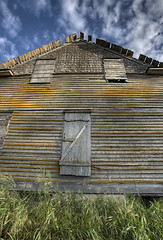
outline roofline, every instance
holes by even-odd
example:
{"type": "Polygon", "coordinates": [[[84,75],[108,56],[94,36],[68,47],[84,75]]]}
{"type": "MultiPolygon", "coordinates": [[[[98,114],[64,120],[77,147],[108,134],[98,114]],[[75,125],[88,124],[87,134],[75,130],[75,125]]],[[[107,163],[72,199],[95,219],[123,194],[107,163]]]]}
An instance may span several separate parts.
{"type": "Polygon", "coordinates": [[[157,68],[158,67],[163,68],[163,63],[146,56],[142,54],[140,54],[138,59],[134,58],[133,57],[134,52],[132,50],[126,49],[120,46],[106,41],[102,39],[96,39],[96,43],[92,43],[92,36],[88,34],[88,41],[84,39],[84,33],[80,32],[80,38],[77,38],[77,34],[75,33],[65,37],[65,42],[67,43],[62,45],[61,40],[58,40],[45,45],[39,48],[37,48],[31,51],[14,58],[2,63],[1,62],[0,69],[9,69],[13,68],[18,65],[25,63],[31,60],[33,60],[42,55],[52,51],[57,48],[63,46],[64,46],[68,43],[77,42],[82,41],[95,44],[102,47],[103,48],[112,52],[113,53],[118,55],[140,63],[143,64],[153,67],[157,68]]]}

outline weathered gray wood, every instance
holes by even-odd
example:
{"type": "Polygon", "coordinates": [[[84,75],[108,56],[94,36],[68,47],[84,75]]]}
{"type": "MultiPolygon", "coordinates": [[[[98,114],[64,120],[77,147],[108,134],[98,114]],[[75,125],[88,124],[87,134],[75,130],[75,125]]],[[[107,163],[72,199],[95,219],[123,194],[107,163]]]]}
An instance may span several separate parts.
{"type": "Polygon", "coordinates": [[[63,175],[90,176],[90,173],[91,175],[90,166],[91,147],[90,130],[90,113],[65,113],[65,118],[63,134],[62,153],[62,155],[60,161],[60,174],[63,175]]]}
{"type": "MultiPolygon", "coordinates": [[[[143,196],[163,196],[163,184],[155,183],[135,183],[137,182],[132,183],[128,182],[129,183],[110,183],[112,182],[106,183],[94,183],[88,182],[90,183],[85,183],[85,181],[77,181],[72,176],[72,178],[68,180],[63,182],[61,181],[53,184],[49,190],[55,193],[56,189],[56,188],[61,191],[65,192],[66,191],[71,191],[75,193],[78,193],[83,192],[89,194],[98,194],[102,193],[109,194],[123,194],[128,193],[137,194],[143,196]]],[[[22,181],[18,180],[17,182],[16,180],[16,185],[17,189],[22,190],[26,189],[27,190],[35,190],[39,189],[40,185],[39,183],[34,182],[22,181]]]]}
{"type": "Polygon", "coordinates": [[[104,64],[105,78],[107,80],[126,80],[127,78],[125,67],[123,61],[123,59],[103,59],[104,64]]]}
{"type": "MultiPolygon", "coordinates": [[[[13,76],[13,71],[10,69],[6,69],[0,68],[0,77],[6,77],[13,76]]],[[[1,66],[1,65],[0,64],[0,66],[1,66]]]]}
{"type": "Polygon", "coordinates": [[[145,62],[149,64],[151,64],[152,60],[152,58],[148,57],[146,57],[145,62]]]}
{"type": "Polygon", "coordinates": [[[154,67],[158,67],[159,63],[159,61],[155,60],[154,61],[153,59],[152,64],[154,67]]]}
{"type": "Polygon", "coordinates": [[[33,81],[29,83],[50,83],[50,78],[46,77],[41,77],[43,78],[39,77],[41,78],[36,78],[36,77],[31,80],[33,81]]]}
{"type": "Polygon", "coordinates": [[[54,63],[55,59],[38,59],[36,61],[38,66],[39,65],[45,65],[43,64],[48,65],[54,65],[54,63]]]}
{"type": "Polygon", "coordinates": [[[163,68],[149,68],[147,72],[147,74],[161,75],[163,75],[163,68]]]}
{"type": "Polygon", "coordinates": [[[73,34],[66,37],[65,38],[65,42],[68,43],[69,43],[75,40],[77,37],[76,33],[73,34]]]}
{"type": "Polygon", "coordinates": [[[143,61],[144,62],[147,56],[146,56],[142,54],[139,55],[139,60],[143,61]]]}
{"type": "Polygon", "coordinates": [[[89,176],[91,175],[91,171],[89,166],[75,166],[71,165],[73,166],[70,165],[66,166],[62,165],[64,166],[60,166],[60,174],[63,175],[67,175],[82,176],[89,176]]]}
{"type": "Polygon", "coordinates": [[[80,39],[83,40],[84,40],[84,33],[82,32],[80,32],[80,39]]]}
{"type": "Polygon", "coordinates": [[[86,112],[87,110],[86,111],[81,109],[74,109],[74,112],[72,108],[71,111],[69,108],[66,113],[65,111],[65,121],[73,121],[71,122],[76,121],[86,121],[86,122],[91,120],[90,117],[90,110],[87,111],[89,112],[86,112]]]}
{"type": "Polygon", "coordinates": [[[43,73],[46,72],[47,72],[48,74],[49,70],[53,70],[54,68],[54,66],[52,65],[43,65],[45,66],[42,71],[42,67],[41,69],[39,65],[38,64],[35,68],[35,73],[40,72],[42,73],[43,71],[43,73]]]}
{"type": "Polygon", "coordinates": [[[11,118],[11,113],[0,113],[0,150],[2,147],[3,141],[7,131],[7,126],[9,122],[10,116],[11,118]]]}
{"type": "MultiPolygon", "coordinates": [[[[140,192],[151,195],[154,194],[160,194],[162,190],[159,186],[160,182],[163,181],[162,175],[163,143],[163,97],[162,95],[163,83],[161,76],[142,75],[129,75],[129,84],[109,84],[100,79],[103,76],[94,74],[65,74],[53,76],[51,84],[46,87],[44,84],[32,85],[27,84],[30,77],[22,77],[2,78],[0,86],[1,90],[1,109],[16,110],[10,123],[3,147],[0,153],[0,162],[3,175],[8,173],[20,181],[23,179],[27,185],[33,181],[37,181],[41,166],[51,174],[52,182],[62,182],[63,188],[72,189],[72,191],[81,191],[95,193],[99,191],[102,193],[107,192],[117,193],[120,192],[135,193],[139,187],[142,188],[140,192]],[[61,156],[62,132],[64,120],[64,112],[70,109],[70,113],[81,113],[92,107],[91,116],[91,177],[64,176],[59,174],[59,160],[61,156]],[[81,112],[77,112],[79,106],[81,112]],[[18,108],[24,110],[18,112],[18,108]],[[145,182],[150,182],[146,186],[145,182]]],[[[73,164],[65,165],[66,172],[71,175],[74,172],[87,171],[87,166],[80,166],[73,164]]],[[[68,146],[71,144],[74,138],[70,136],[70,138],[65,139],[68,146]]],[[[71,123],[74,117],[69,115],[65,122],[71,123]]],[[[81,122],[86,125],[87,118],[82,117],[81,122]]],[[[41,68],[39,66],[36,72],[41,68]]]]}
{"type": "Polygon", "coordinates": [[[88,35],[88,42],[92,42],[92,36],[90,35],[88,35]]]}
{"type": "Polygon", "coordinates": [[[85,124],[77,135],[75,139],[73,141],[68,139],[64,139],[64,141],[70,142],[68,141],[72,142],[71,141],[73,142],[71,144],[63,155],[60,161],[62,162],[67,156],[70,151],[71,151],[73,147],[77,142],[78,140],[82,135],[86,129],[86,128],[88,124],[87,122],[86,125],[85,124]]]}
{"type": "Polygon", "coordinates": [[[31,83],[50,83],[53,71],[54,71],[54,61],[56,60],[52,59],[53,60],[46,59],[48,60],[42,59],[37,59],[35,65],[34,72],[33,70],[32,76],[30,82],[31,83]]]}
{"type": "Polygon", "coordinates": [[[39,78],[37,79],[42,78],[47,78],[51,77],[51,73],[50,73],[46,71],[42,72],[44,71],[41,72],[41,70],[39,73],[35,73],[32,75],[32,79],[35,78],[39,78]]]}
{"type": "Polygon", "coordinates": [[[128,55],[126,56],[133,57],[134,52],[130,50],[128,50],[127,54],[128,55]]]}

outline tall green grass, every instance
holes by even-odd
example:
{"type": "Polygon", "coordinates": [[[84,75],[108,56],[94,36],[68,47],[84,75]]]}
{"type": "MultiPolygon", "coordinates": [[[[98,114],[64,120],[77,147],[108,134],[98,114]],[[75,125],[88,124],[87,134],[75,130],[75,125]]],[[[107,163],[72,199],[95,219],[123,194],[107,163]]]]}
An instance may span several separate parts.
{"type": "Polygon", "coordinates": [[[0,186],[0,240],[47,240],[54,239],[61,240],[101,240],[105,239],[110,240],[163,240],[163,202],[161,199],[157,200],[152,200],[148,205],[144,203],[142,199],[138,197],[126,197],[126,199],[123,203],[103,196],[98,196],[94,198],[86,197],[82,194],[65,193],[57,192],[51,196],[46,186],[43,186],[44,191],[30,192],[9,191],[10,187],[15,182],[4,180],[0,186]]]}

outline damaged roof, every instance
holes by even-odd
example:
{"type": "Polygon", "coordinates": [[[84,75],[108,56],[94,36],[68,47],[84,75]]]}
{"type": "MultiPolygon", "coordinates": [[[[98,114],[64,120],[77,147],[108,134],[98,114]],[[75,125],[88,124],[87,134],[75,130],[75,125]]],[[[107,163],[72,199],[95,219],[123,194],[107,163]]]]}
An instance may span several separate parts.
{"type": "MultiPolygon", "coordinates": [[[[62,45],[61,40],[57,40],[57,41],[52,42],[36,49],[32,51],[26,53],[14,58],[2,63],[0,66],[0,68],[11,68],[15,67],[15,66],[37,58],[49,52],[50,52],[59,47],[64,45],[65,44],[62,45]]],[[[118,53],[121,54],[122,57],[131,57],[135,60],[136,60],[133,56],[134,52],[132,50],[123,48],[123,47],[117,45],[109,42],[102,39],[96,39],[96,44],[100,46],[101,46],[107,50],[110,50],[114,52],[114,53],[118,53]]],[[[141,53],[138,59],[141,62],[139,63],[143,63],[151,65],[153,67],[163,67],[163,63],[149,57],[142,54],[141,53]]],[[[69,36],[65,37],[65,42],[68,43],[74,42],[77,41],[84,41],[84,33],[80,33],[80,38],[77,38],[77,34],[76,33],[69,36]]],[[[92,42],[92,38],[89,34],[88,37],[88,42],[92,42]]]]}

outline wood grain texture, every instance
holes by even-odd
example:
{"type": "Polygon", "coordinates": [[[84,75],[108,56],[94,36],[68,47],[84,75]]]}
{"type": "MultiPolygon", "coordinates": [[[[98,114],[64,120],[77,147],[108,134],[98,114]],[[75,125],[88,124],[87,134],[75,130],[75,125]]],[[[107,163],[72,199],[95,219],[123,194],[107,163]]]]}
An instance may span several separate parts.
{"type": "Polygon", "coordinates": [[[50,83],[53,71],[54,71],[54,61],[56,60],[49,60],[37,59],[35,65],[31,78],[30,83],[50,83]]]}
{"type": "Polygon", "coordinates": [[[0,112],[0,149],[2,149],[3,143],[4,138],[7,132],[7,127],[9,123],[9,121],[11,117],[11,112],[0,112]]]}
{"type": "Polygon", "coordinates": [[[104,65],[105,79],[108,80],[125,80],[127,79],[125,66],[124,65],[123,59],[103,59],[104,65]]]}
{"type": "MultiPolygon", "coordinates": [[[[38,182],[42,175],[46,172],[47,180],[49,175],[53,183],[60,183],[61,189],[71,188],[75,193],[79,190],[89,193],[107,192],[108,193],[118,193],[119,187],[121,193],[131,193],[129,192],[158,196],[162,194],[163,178],[163,99],[163,80],[162,76],[137,75],[129,75],[127,84],[106,83],[102,74],[62,74],[52,76],[51,83],[46,85],[40,84],[29,84],[30,77],[21,76],[17,77],[1,78],[0,91],[0,112],[13,111],[7,134],[4,140],[3,148],[0,152],[0,176],[5,176],[8,174],[20,183],[19,188],[31,185],[34,188],[33,182],[38,182]],[[64,117],[67,110],[71,114],[74,108],[74,113],[85,111],[91,111],[91,176],[84,177],[68,176],[60,176],[60,168],[59,161],[61,157],[61,153],[63,133],[64,117]]],[[[68,122],[72,118],[66,118],[68,122]]]]}
{"type": "MultiPolygon", "coordinates": [[[[123,58],[125,67],[127,73],[146,73],[146,71],[150,65],[146,63],[127,56],[122,53],[118,53],[118,52],[109,48],[105,48],[96,44],[85,42],[81,41],[83,42],[79,42],[67,43],[57,48],[57,42],[55,42],[55,48],[48,52],[42,46],[40,49],[42,55],[38,56],[38,59],[52,59],[56,58],[55,65],[55,73],[88,73],[86,74],[93,73],[103,73],[103,65],[102,63],[103,59],[114,58],[123,58]]],[[[35,63],[35,58],[28,60],[26,58],[26,54],[25,54],[18,57],[23,64],[18,64],[13,67],[14,74],[32,74],[35,63]]]]}
{"type": "Polygon", "coordinates": [[[90,165],[91,167],[91,151],[90,120],[90,114],[88,113],[65,113],[65,117],[63,133],[62,151],[62,155],[60,161],[60,174],[63,175],[89,176],[90,176],[91,172],[90,165]]]}

